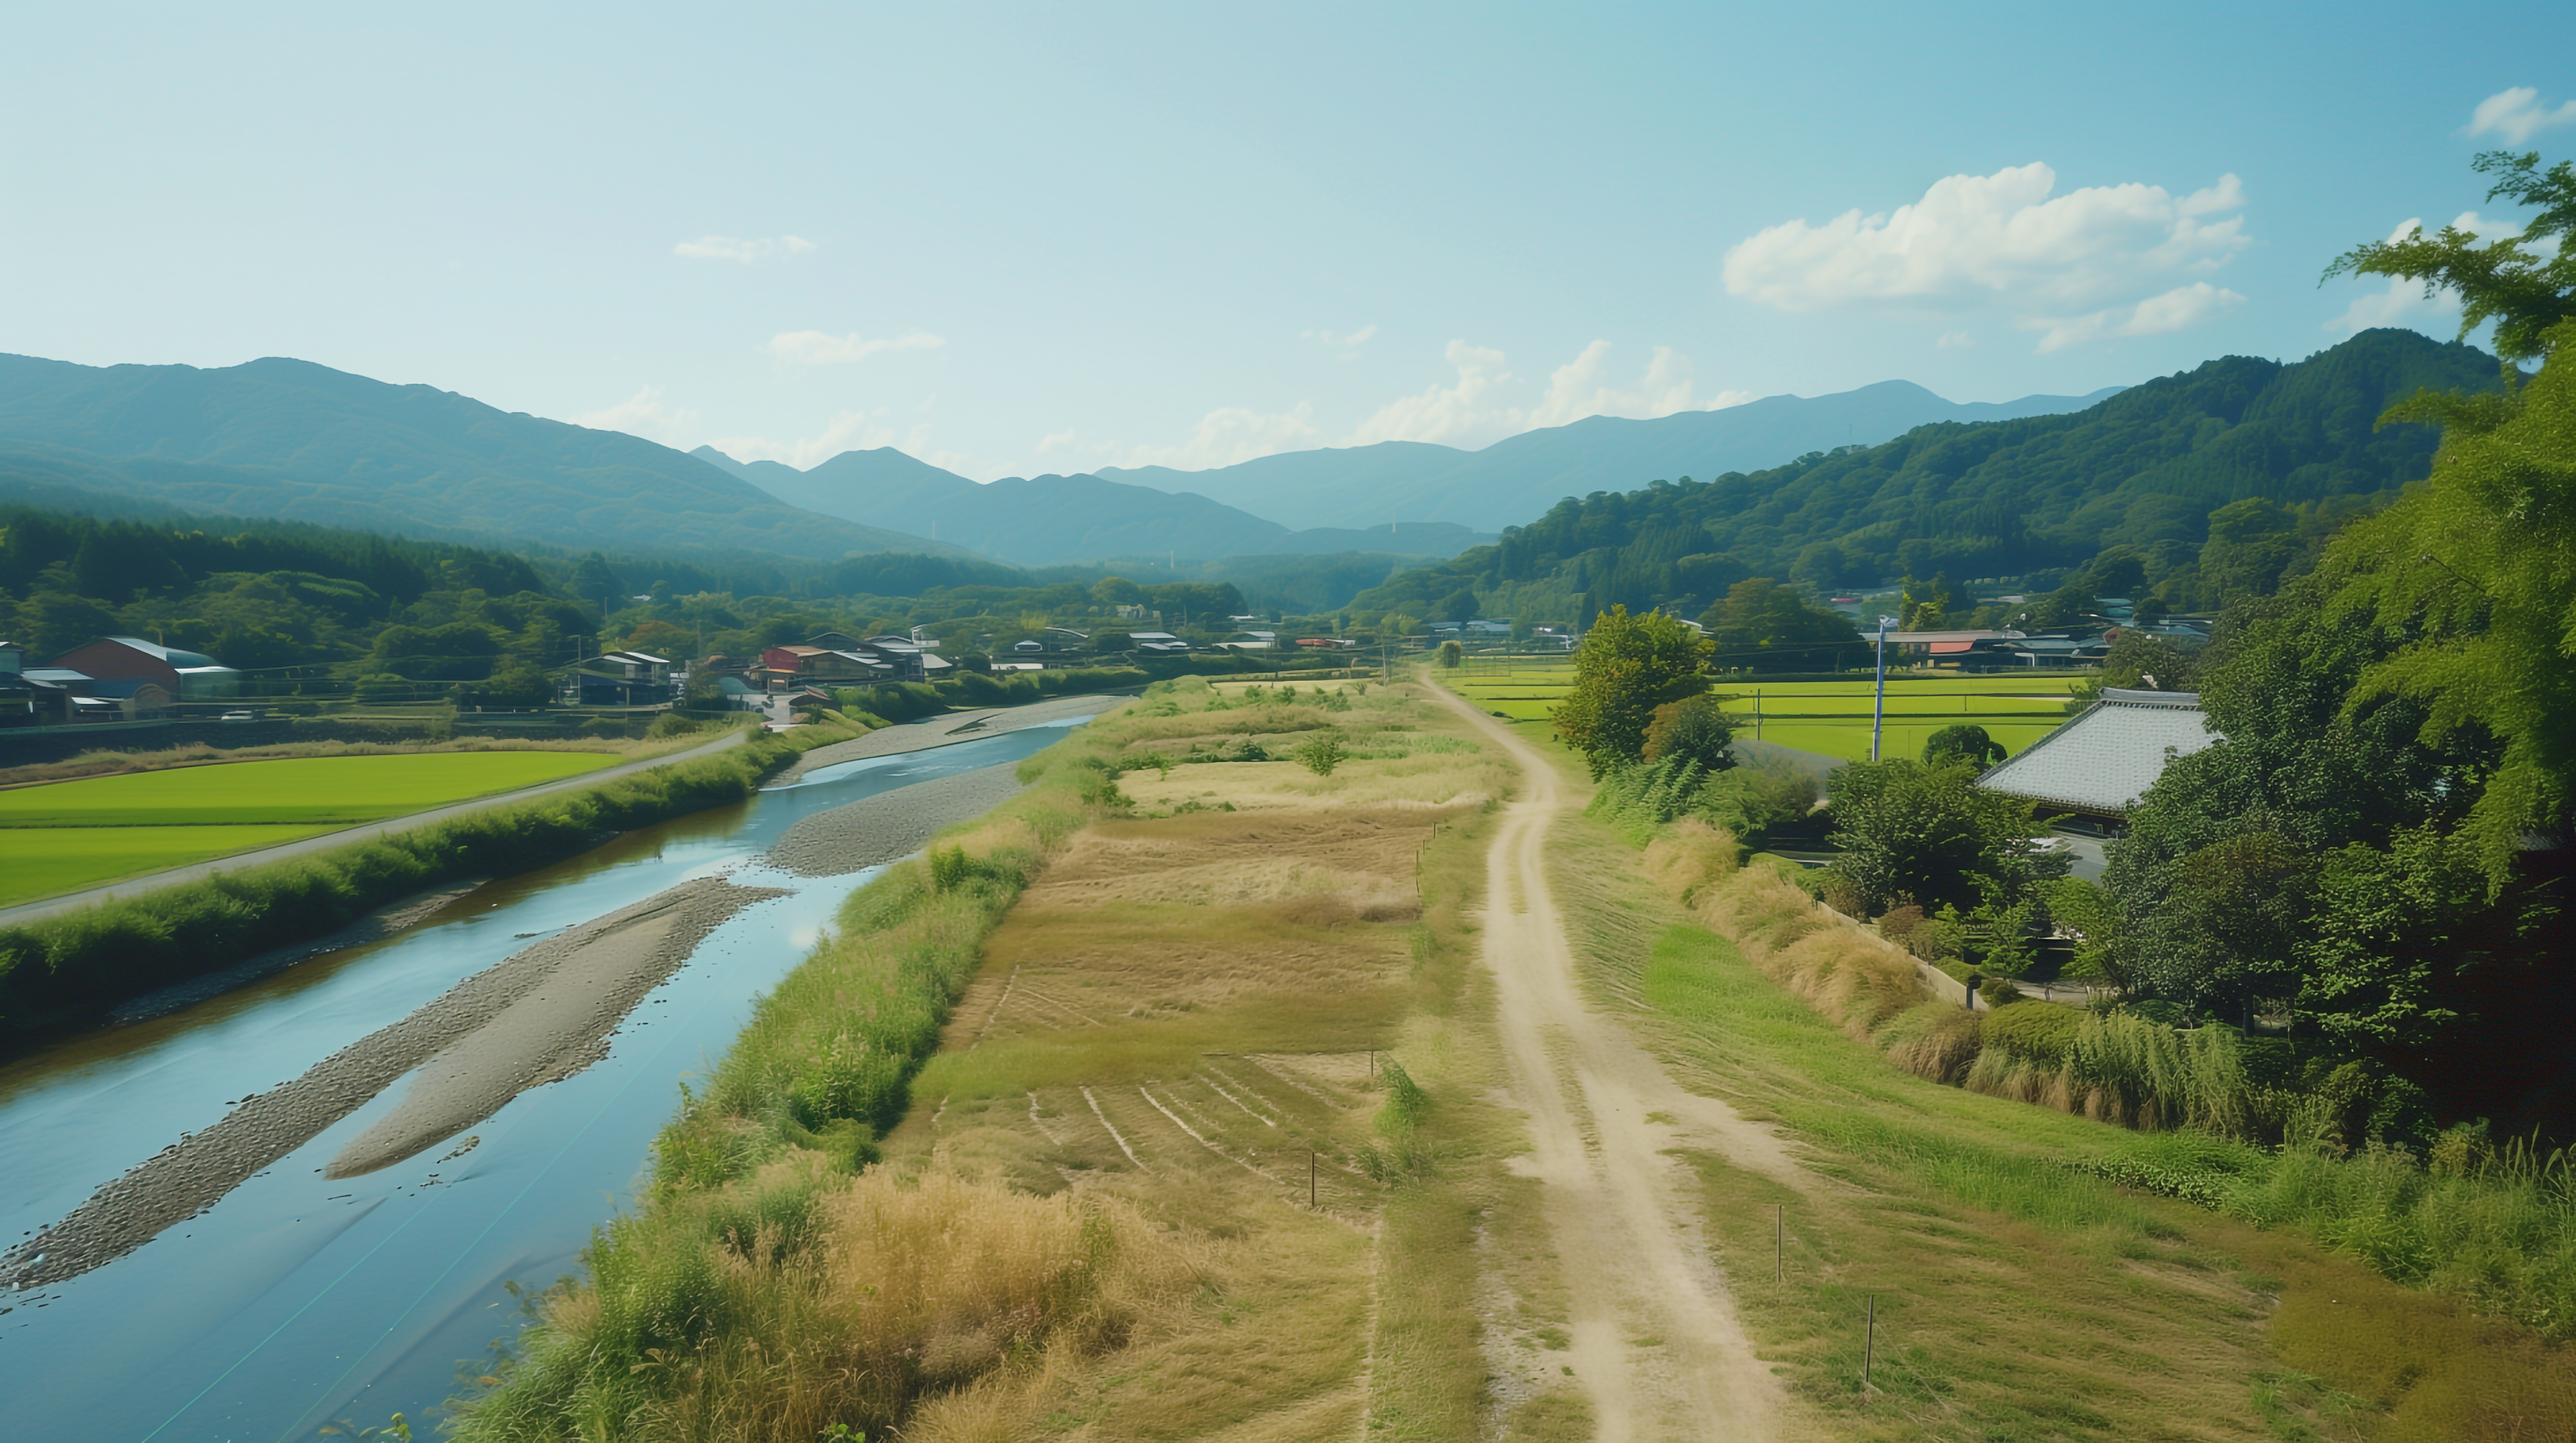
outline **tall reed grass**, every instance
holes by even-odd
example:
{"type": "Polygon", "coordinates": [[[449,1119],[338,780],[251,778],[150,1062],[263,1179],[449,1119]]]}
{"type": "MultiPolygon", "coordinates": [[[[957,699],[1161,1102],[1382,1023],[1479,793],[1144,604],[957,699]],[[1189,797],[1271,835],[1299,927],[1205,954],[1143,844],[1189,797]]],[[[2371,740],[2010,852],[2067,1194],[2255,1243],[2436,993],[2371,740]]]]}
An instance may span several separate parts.
{"type": "Polygon", "coordinates": [[[456,1433],[469,1440],[686,1439],[712,1443],[807,1443],[841,1426],[877,1438],[898,1427],[909,1441],[1023,1435],[1022,1397],[1054,1367],[1116,1347],[1186,1303],[1200,1270],[1181,1245],[1116,1201],[1035,1196],[937,1173],[907,1182],[878,1171],[854,1177],[807,1153],[770,1164],[732,1188],[677,1194],[602,1231],[589,1251],[591,1285],[548,1294],[498,1387],[461,1407],[456,1433]]]}
{"type": "Polygon", "coordinates": [[[1932,1080],[2156,1134],[2069,1163],[2078,1171],[2187,1200],[2269,1227],[2295,1229],[2401,1283],[2435,1290],[2554,1338],[2576,1338],[2576,1154],[2517,1146],[2491,1150],[2465,1133],[2448,1134],[2422,1157],[2402,1146],[2359,1141],[2353,1117],[2371,1098],[2343,1067],[2304,1091],[2261,1078],[2253,1047],[2223,1026],[2181,1030],[2124,1012],[2094,1013],[2029,1001],[1978,1014],[1920,995],[1910,955],[1823,906],[1776,871],[1739,865],[1741,849],[1727,833],[1688,818],[1663,828],[1644,849],[1643,870],[1770,979],[1900,1068],[1932,1080]]]}
{"type": "Polygon", "coordinates": [[[1112,1203],[1037,1198],[936,1173],[910,1183],[861,1166],[908,1106],[910,1086],[978,963],[984,940],[1065,839],[1090,820],[1118,807],[1114,732],[1082,730],[1020,765],[1030,790],[857,890],[841,909],[835,930],[764,1000],[702,1089],[684,1092],[680,1113],[657,1140],[653,1183],[639,1211],[600,1231],[585,1254],[590,1279],[552,1292],[496,1389],[463,1405],[459,1435],[469,1439],[809,1440],[836,1426],[915,1439],[1021,1436],[1020,1402],[1066,1361],[1119,1345],[1138,1324],[1188,1294],[1195,1264],[1170,1241],[1112,1203]]]}

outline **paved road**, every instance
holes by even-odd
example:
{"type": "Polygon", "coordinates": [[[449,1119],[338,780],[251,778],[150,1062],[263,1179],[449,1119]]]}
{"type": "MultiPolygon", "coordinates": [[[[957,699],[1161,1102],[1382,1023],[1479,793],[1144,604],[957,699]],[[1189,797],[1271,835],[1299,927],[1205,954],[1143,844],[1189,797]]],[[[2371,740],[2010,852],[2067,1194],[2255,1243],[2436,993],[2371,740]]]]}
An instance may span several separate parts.
{"type": "Polygon", "coordinates": [[[120,898],[127,898],[233,871],[365,841],[460,817],[489,807],[513,804],[561,791],[590,787],[643,771],[702,758],[742,744],[750,733],[736,730],[714,742],[684,751],[624,764],[555,781],[176,868],[0,910],[0,927],[32,922],[120,898]]]}

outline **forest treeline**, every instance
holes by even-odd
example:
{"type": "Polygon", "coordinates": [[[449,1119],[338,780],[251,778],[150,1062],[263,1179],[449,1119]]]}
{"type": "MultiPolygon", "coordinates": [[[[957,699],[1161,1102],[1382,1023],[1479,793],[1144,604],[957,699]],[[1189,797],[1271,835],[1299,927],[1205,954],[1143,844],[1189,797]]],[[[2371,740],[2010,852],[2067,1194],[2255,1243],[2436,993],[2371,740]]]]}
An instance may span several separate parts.
{"type": "Polygon", "coordinates": [[[2378,426],[2386,407],[2423,389],[2474,394],[2497,386],[2497,360],[2466,344],[2436,342],[2411,331],[2371,330],[2297,364],[2234,356],[2137,386],[2084,412],[2004,421],[1927,425],[1887,443],[1812,454],[1766,472],[1656,482],[1637,491],[1566,500],[1539,519],[1448,562],[1401,573],[1351,603],[1357,612],[1401,610],[1417,616],[1508,615],[1525,624],[1580,625],[1614,604],[1698,618],[1744,580],[1766,578],[1816,594],[1916,577],[1980,580],[2043,593],[2090,572],[2085,584],[2176,612],[2212,611],[2241,595],[2266,593],[2310,560],[2340,525],[2385,505],[2428,472],[2439,433],[2419,420],[2378,426]]]}

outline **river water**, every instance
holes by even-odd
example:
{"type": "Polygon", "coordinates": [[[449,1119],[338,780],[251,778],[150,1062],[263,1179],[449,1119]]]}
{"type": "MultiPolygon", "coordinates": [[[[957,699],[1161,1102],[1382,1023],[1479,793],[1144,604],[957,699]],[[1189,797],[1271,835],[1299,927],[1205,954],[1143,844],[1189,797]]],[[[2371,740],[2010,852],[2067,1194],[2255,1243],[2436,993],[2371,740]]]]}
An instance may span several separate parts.
{"type": "Polygon", "coordinates": [[[113,1263],[54,1287],[0,1295],[0,1439],[297,1440],[382,1426],[399,1409],[418,1426],[514,1336],[522,1320],[512,1286],[537,1290],[574,1271],[591,1231],[634,1197],[653,1136],[674,1110],[681,1081],[707,1070],[747,1020],[753,1001],[805,956],[846,895],[874,873],[803,879],[760,866],[758,856],[801,817],[917,782],[1026,758],[1061,738],[1071,720],[959,744],[824,767],[748,801],[633,833],[547,869],[487,884],[396,938],[324,956],[162,1019],[72,1039],[0,1070],[0,1239],[13,1241],[62,1217],[97,1188],[248,1096],[272,1087],[537,939],[714,872],[793,893],[756,904],[722,924],[628,1019],[604,1060],[570,1079],[524,1093],[468,1135],[375,1174],[331,1182],[319,1169],[404,1093],[405,1080],[203,1212],[113,1263]]]}

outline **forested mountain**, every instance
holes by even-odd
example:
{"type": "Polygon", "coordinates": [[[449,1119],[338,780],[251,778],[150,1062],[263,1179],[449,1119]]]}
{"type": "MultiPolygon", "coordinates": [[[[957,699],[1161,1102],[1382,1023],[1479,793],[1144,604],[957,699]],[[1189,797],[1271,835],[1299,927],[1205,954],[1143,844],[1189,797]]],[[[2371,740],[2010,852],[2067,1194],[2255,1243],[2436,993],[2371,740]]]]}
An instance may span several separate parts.
{"type": "Polygon", "coordinates": [[[1394,578],[1353,605],[1430,615],[1465,608],[1547,624],[1579,622],[1613,603],[1697,615],[1739,581],[1764,575],[1826,591],[1916,576],[2021,579],[2052,586],[2058,574],[2117,552],[2103,576],[2130,590],[2153,588],[2177,611],[2218,606],[2234,589],[2265,591],[2336,518],[2377,507],[2426,474],[2439,437],[2429,425],[2373,426],[2383,408],[2419,389],[2487,391],[2499,383],[2495,359],[2467,345],[2438,343],[2410,330],[2371,330],[2297,364],[2231,356],[2133,388],[2077,414],[1923,426],[1885,444],[1810,455],[1769,471],[1656,481],[1645,489],[1567,501],[1493,545],[1394,578]],[[2240,579],[2203,574],[2204,548],[2215,541],[2240,579]]]}
{"type": "Polygon", "coordinates": [[[1196,494],[1124,483],[1086,474],[1007,478],[983,485],[890,448],[846,451],[803,472],[773,461],[739,462],[709,446],[690,454],[728,470],[790,503],[819,513],[892,526],[967,546],[987,556],[1024,565],[1048,565],[1120,557],[1149,556],[1203,559],[1261,555],[1309,555],[1359,551],[1442,558],[1494,537],[1448,523],[1412,524],[1363,531],[1333,528],[1299,531],[1196,494]]]}
{"type": "Polygon", "coordinates": [[[803,512],[700,460],[632,436],[512,413],[424,385],[395,386],[292,359],[268,358],[226,368],[125,365],[100,368],[20,356],[0,356],[0,494],[36,504],[66,504],[62,489],[154,502],[199,513],[276,517],[415,534],[519,536],[576,548],[755,550],[829,559],[856,552],[953,550],[897,531],[803,512]]]}
{"type": "Polygon", "coordinates": [[[1976,422],[2081,410],[2117,392],[2115,387],[2083,397],[2033,396],[2006,403],[1952,403],[1911,382],[1891,381],[1823,397],[1775,396],[1714,412],[1684,412],[1652,420],[1594,417],[1516,435],[1476,451],[1410,441],[1289,453],[1206,471],[1103,468],[1103,478],[1198,494],[1297,527],[1377,527],[1389,522],[1445,521],[1488,533],[1538,514],[1562,498],[1634,487],[1655,476],[1706,475],[1777,465],[1810,451],[1877,442],[1936,421],[1976,422]]]}

